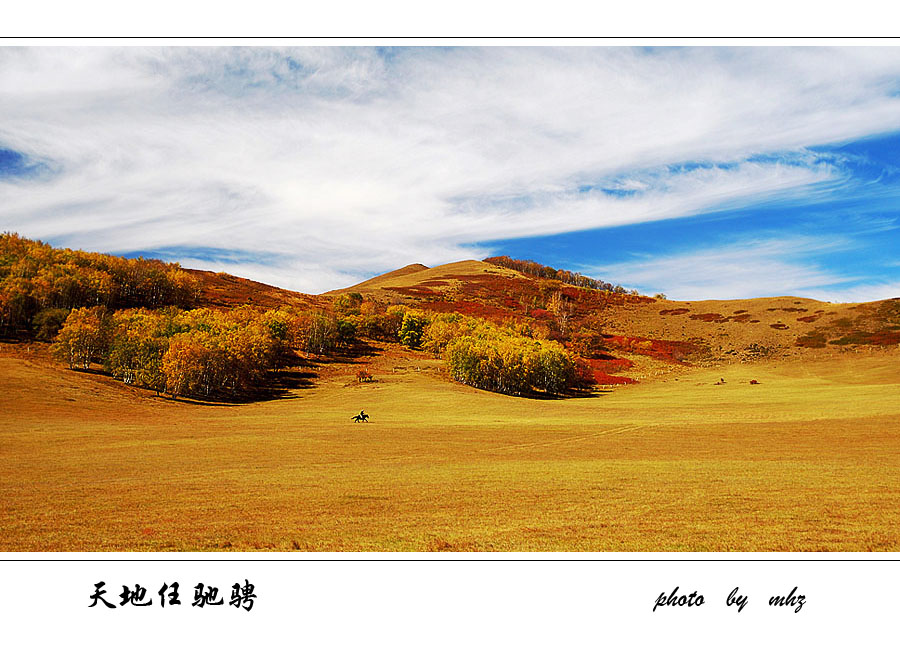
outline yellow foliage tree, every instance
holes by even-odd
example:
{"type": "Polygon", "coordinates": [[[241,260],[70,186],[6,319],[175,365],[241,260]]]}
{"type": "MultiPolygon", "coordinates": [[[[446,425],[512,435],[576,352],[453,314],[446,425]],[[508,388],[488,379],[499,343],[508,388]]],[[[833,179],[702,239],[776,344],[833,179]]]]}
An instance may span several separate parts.
{"type": "Polygon", "coordinates": [[[103,306],[75,309],[69,314],[58,334],[55,342],[51,347],[52,354],[58,359],[69,364],[70,368],[80,366],[84,369],[90,368],[91,362],[105,353],[108,347],[111,331],[109,312],[103,306]]]}

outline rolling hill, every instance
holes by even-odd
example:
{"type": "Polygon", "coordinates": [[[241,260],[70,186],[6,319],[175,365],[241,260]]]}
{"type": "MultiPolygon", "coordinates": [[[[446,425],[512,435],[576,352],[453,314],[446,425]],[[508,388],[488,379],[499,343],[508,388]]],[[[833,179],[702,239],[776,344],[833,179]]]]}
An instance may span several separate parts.
{"type": "Polygon", "coordinates": [[[50,358],[47,343],[29,337],[0,341],[0,459],[10,470],[0,471],[0,551],[900,551],[900,362],[900,299],[860,304],[830,304],[794,297],[684,302],[582,288],[474,260],[430,268],[414,265],[326,295],[305,295],[222,274],[186,270],[197,282],[196,305],[221,314],[241,305],[311,309],[370,308],[376,317],[388,317],[391,302],[429,313],[463,313],[499,322],[512,320],[555,339],[590,365],[600,384],[591,391],[562,398],[520,398],[476,389],[449,379],[442,358],[375,336],[333,355],[301,354],[295,366],[279,367],[270,390],[241,401],[174,399],[113,379],[94,366],[77,372],[50,358]],[[354,424],[350,417],[364,408],[371,423],[354,424]],[[358,380],[362,369],[374,380],[358,380]]]}
{"type": "Polygon", "coordinates": [[[564,318],[567,343],[589,358],[609,360],[608,355],[626,357],[637,368],[614,372],[646,379],[672,369],[671,365],[696,364],[705,366],[797,357],[827,357],[836,354],[894,348],[900,343],[900,298],[869,303],[836,304],[789,296],[747,299],[680,302],[571,286],[559,281],[528,276],[514,270],[479,261],[470,260],[429,268],[417,264],[376,277],[356,285],[326,294],[333,295],[357,292],[371,298],[408,305],[432,312],[460,312],[500,321],[513,319],[556,330],[564,318]],[[546,307],[558,295],[554,313],[546,307]],[[578,345],[578,337],[587,338],[586,344],[578,345]]]}

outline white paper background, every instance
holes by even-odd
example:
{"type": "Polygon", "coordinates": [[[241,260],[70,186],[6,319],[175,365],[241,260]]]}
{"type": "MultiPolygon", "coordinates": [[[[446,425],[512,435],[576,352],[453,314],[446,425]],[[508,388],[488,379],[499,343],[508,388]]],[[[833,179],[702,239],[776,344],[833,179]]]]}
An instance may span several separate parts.
{"type": "Polygon", "coordinates": [[[448,559],[348,560],[345,554],[333,562],[320,559],[271,561],[272,556],[167,560],[168,555],[149,555],[153,561],[135,561],[130,554],[114,554],[125,561],[86,561],[0,562],[3,586],[0,601],[6,645],[146,646],[189,645],[442,646],[478,646],[725,645],[882,645],[895,641],[894,588],[900,574],[899,562],[858,561],[784,560],[758,554],[764,562],[711,560],[579,561],[560,554],[555,562],[539,555],[509,555],[520,560],[457,556],[448,559]],[[703,606],[652,609],[657,596],[676,587],[686,595],[696,590],[706,598],[703,606]],[[255,585],[256,601],[250,612],[228,605],[232,584],[246,579],[255,585]],[[199,582],[219,587],[224,606],[193,608],[193,587],[199,582]],[[151,607],[119,607],[122,585],[147,587],[151,607]],[[797,614],[790,607],[773,608],[768,605],[770,595],[787,595],[795,585],[807,601],[797,614]],[[160,608],[157,589],[177,579],[182,606],[160,608]],[[94,583],[105,580],[106,597],[117,609],[89,606],[94,583]],[[728,594],[736,586],[750,598],[742,613],[724,603],[728,594]]]}
{"type": "MultiPolygon", "coordinates": [[[[806,645],[894,645],[897,640],[893,612],[900,565],[891,556],[861,555],[862,561],[822,562],[823,556],[752,555],[767,562],[722,562],[736,555],[703,556],[717,562],[685,561],[689,556],[655,555],[673,561],[649,562],[651,555],[635,555],[639,562],[573,562],[570,555],[555,555],[567,561],[510,562],[488,557],[450,556],[451,560],[346,560],[355,556],[339,555],[339,563],[316,560],[266,561],[269,556],[91,554],[66,556],[76,561],[51,561],[60,555],[4,554],[0,563],[0,612],[4,646],[236,646],[259,645],[409,646],[806,645]],[[656,597],[678,585],[681,593],[702,592],[707,602],[701,607],[652,609],[656,597]],[[249,613],[227,605],[231,584],[248,578],[256,587],[257,603],[249,613]],[[194,586],[199,581],[218,586],[226,606],[199,609],[191,606],[194,586]],[[155,602],[148,608],[117,607],[123,584],[145,586],[155,602]],[[808,600],[800,612],[767,606],[770,595],[786,595],[796,584],[808,600]],[[182,606],[160,608],[156,590],[176,579],[180,584],[182,606]],[[106,581],[107,598],[117,609],[88,608],[94,582],[106,581]],[[742,613],[725,606],[725,597],[736,586],[751,599],[742,613]]],[[[824,2],[792,3],[770,0],[752,5],[709,1],[597,4],[589,9],[580,3],[464,2],[449,4],[412,2],[252,3],[162,1],[153,5],[95,0],[87,2],[16,3],[3,7],[3,37],[52,36],[451,36],[550,35],[639,36],[698,36],[876,36],[894,28],[881,3],[862,1],[852,7],[824,2]]],[[[437,44],[432,40],[400,41],[400,44],[437,44]]],[[[1,44],[35,43],[7,37],[1,44]]],[[[548,558],[544,555],[515,555],[506,558],[548,558]]],[[[726,39],[702,44],[729,44],[726,39]]],[[[669,39],[654,44],[680,44],[669,39]]]]}

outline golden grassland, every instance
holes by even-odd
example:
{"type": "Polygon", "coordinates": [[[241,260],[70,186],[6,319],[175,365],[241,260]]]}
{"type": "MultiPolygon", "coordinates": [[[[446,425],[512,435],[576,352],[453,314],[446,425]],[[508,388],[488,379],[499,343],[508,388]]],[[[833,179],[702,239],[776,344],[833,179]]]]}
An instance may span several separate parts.
{"type": "Polygon", "coordinates": [[[205,404],[170,400],[94,375],[70,371],[0,345],[0,455],[0,551],[128,551],[217,550],[402,551],[900,551],[900,355],[895,351],[838,354],[819,360],[791,359],[678,371],[656,380],[576,399],[530,400],[482,392],[446,381],[438,361],[391,346],[367,365],[378,381],[359,385],[353,377],[359,365],[322,365],[312,388],[291,390],[285,398],[246,404],[205,404]],[[349,418],[364,408],[373,422],[355,425],[349,418]]]}

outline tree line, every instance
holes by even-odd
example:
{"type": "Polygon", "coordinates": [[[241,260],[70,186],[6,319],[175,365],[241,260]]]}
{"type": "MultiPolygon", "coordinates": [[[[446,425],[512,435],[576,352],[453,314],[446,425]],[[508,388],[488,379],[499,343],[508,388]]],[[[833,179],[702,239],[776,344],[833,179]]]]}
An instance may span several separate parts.
{"type": "Polygon", "coordinates": [[[110,310],[103,306],[75,308],[67,315],[50,349],[54,357],[74,369],[88,369],[96,363],[115,379],[174,397],[237,398],[266,381],[270,373],[297,363],[297,352],[325,356],[351,347],[360,337],[400,343],[410,348],[426,350],[445,359],[450,379],[481,389],[512,395],[559,394],[584,384],[585,378],[574,358],[560,343],[540,337],[528,324],[496,324],[480,318],[451,313],[434,314],[399,306],[337,299],[334,311],[297,309],[292,307],[264,310],[249,306],[224,311],[205,308],[185,310],[176,307],[110,310]]]}
{"type": "Polygon", "coordinates": [[[207,308],[184,310],[174,307],[153,310],[144,308],[110,311],[103,306],[74,308],[66,318],[51,348],[53,356],[73,368],[87,369],[97,362],[115,379],[176,397],[186,395],[201,397],[236,397],[264,382],[270,372],[295,363],[297,350],[320,355],[354,343],[356,326],[335,314],[322,311],[303,311],[286,307],[264,311],[248,306],[222,311],[207,308]]]}
{"type": "Polygon", "coordinates": [[[39,339],[53,340],[51,354],[74,369],[88,369],[97,363],[115,379],[172,396],[217,397],[235,398],[263,383],[271,372],[296,364],[298,352],[325,356],[353,346],[359,338],[401,343],[410,348],[424,349],[444,358],[451,379],[482,389],[517,395],[539,392],[558,394],[578,384],[579,370],[572,356],[560,344],[520,323],[499,324],[454,313],[436,314],[364,299],[358,292],[337,296],[329,308],[306,309],[290,306],[266,310],[248,306],[227,310],[195,308],[199,283],[176,264],[144,259],[131,259],[64,249],[8,233],[0,235],[0,334],[19,335],[28,330],[39,339]]]}
{"type": "Polygon", "coordinates": [[[140,258],[131,259],[77,250],[55,248],[43,242],[24,238],[15,233],[2,233],[0,237],[0,334],[15,335],[27,329],[46,340],[53,336],[71,309],[100,306],[110,309],[172,305],[187,308],[194,304],[198,289],[198,282],[177,264],[140,258]]]}
{"type": "Polygon", "coordinates": [[[503,267],[509,268],[530,276],[547,279],[554,279],[573,286],[620,293],[625,293],[626,289],[620,285],[615,285],[577,273],[544,265],[531,260],[525,260],[513,259],[507,256],[485,257],[484,262],[503,267]]]}

